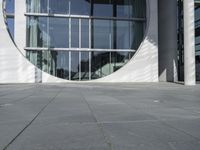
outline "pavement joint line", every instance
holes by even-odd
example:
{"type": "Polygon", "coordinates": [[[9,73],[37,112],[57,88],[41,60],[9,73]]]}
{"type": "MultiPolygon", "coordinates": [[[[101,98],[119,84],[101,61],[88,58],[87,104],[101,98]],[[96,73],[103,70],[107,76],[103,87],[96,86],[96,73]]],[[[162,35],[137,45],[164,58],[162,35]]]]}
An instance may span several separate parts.
{"type": "Polygon", "coordinates": [[[48,106],[50,104],[53,102],[62,90],[61,88],[61,90],[57,92],[55,96],[43,107],[42,108],[30,122],[16,135],[3,149],[3,150],[7,150],[10,145],[25,131],[38,117],[48,106]]]}
{"type": "Polygon", "coordinates": [[[94,119],[95,120],[98,127],[103,136],[106,143],[109,149],[109,150],[113,150],[113,145],[108,136],[106,136],[106,134],[103,128],[103,126],[101,122],[99,122],[95,115],[94,111],[93,110],[90,105],[85,98],[85,97],[81,91],[80,90],[80,94],[82,95],[82,98],[86,103],[94,119]]]}

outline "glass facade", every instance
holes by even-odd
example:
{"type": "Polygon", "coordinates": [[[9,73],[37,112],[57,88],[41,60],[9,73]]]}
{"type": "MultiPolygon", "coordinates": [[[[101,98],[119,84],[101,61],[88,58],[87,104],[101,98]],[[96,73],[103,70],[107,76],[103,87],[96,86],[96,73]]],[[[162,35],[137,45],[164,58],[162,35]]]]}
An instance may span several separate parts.
{"type": "Polygon", "coordinates": [[[196,57],[196,72],[197,70],[196,77],[199,82],[200,80],[200,1],[196,1],[195,10],[195,41],[196,57]]]}
{"type": "Polygon", "coordinates": [[[57,77],[69,80],[88,80],[97,79],[108,75],[116,71],[128,62],[134,54],[143,40],[146,23],[146,5],[145,0],[64,0],[60,0],[59,3],[55,0],[27,0],[27,11],[26,15],[27,21],[26,37],[27,41],[26,43],[27,57],[32,63],[44,71],[57,77]]]}
{"type": "Polygon", "coordinates": [[[15,1],[13,0],[5,0],[5,4],[6,18],[6,22],[9,30],[8,30],[10,35],[12,38],[13,40],[14,38],[14,15],[15,5],[15,1]]]}

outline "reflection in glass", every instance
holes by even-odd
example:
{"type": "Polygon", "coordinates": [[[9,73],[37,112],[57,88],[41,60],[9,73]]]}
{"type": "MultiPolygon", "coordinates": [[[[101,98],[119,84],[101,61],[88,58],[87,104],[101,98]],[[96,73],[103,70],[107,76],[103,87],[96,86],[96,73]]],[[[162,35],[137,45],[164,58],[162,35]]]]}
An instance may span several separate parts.
{"type": "MultiPolygon", "coordinates": [[[[42,17],[34,16],[34,14],[27,14],[27,48],[49,48],[45,51],[27,51],[27,58],[37,67],[50,74],[60,78],[72,80],[84,80],[97,79],[106,76],[119,69],[130,60],[134,53],[129,51],[133,49],[136,50],[139,46],[143,39],[145,26],[146,7],[145,0],[58,0],[27,0],[27,12],[38,13],[49,13],[49,16],[42,17]],[[134,21],[129,18],[143,18],[145,21],[134,21]],[[58,15],[60,14],[70,14],[68,15],[58,15]],[[89,18],[85,16],[86,14],[89,18]]],[[[9,27],[11,25],[13,21],[7,20],[9,27]]]]}
{"type": "Polygon", "coordinates": [[[57,60],[56,71],[57,77],[65,79],[69,79],[69,52],[67,51],[59,51],[57,54],[57,60]]]}
{"type": "Polygon", "coordinates": [[[31,62],[40,69],[52,75],[56,76],[60,78],[67,79],[69,79],[69,52],[67,51],[27,51],[26,55],[27,57],[30,61],[31,62]]]}
{"type": "Polygon", "coordinates": [[[132,22],[131,29],[130,29],[132,34],[130,34],[131,36],[131,43],[132,41],[131,45],[131,49],[133,49],[137,50],[143,40],[144,36],[144,32],[145,26],[144,22],[132,22]]]}
{"type": "Polygon", "coordinates": [[[116,40],[116,49],[130,49],[130,34],[132,34],[130,26],[130,22],[128,21],[116,21],[116,38],[115,36],[116,40]]]}
{"type": "Polygon", "coordinates": [[[79,57],[79,52],[73,51],[71,53],[71,80],[79,80],[79,72],[80,68],[79,57]]]}
{"type": "Polygon", "coordinates": [[[77,19],[72,19],[71,22],[71,47],[75,48],[79,48],[79,20],[77,19]]]}
{"type": "Polygon", "coordinates": [[[112,21],[108,20],[92,20],[92,48],[103,49],[111,49],[113,44],[112,39],[113,34],[112,21]]]}
{"type": "Polygon", "coordinates": [[[71,4],[70,7],[71,5],[70,10],[70,14],[75,15],[89,15],[90,13],[90,3],[89,1],[91,0],[71,0],[70,3],[71,4]]]}
{"type": "Polygon", "coordinates": [[[68,19],[66,18],[60,18],[50,17],[49,20],[49,30],[50,46],[52,48],[68,48],[69,46],[69,38],[68,40],[69,32],[69,28],[68,19]]]}
{"type": "Polygon", "coordinates": [[[105,76],[110,74],[110,52],[92,52],[91,57],[91,79],[97,79],[105,76]]]}
{"type": "Polygon", "coordinates": [[[49,0],[49,13],[52,14],[69,14],[69,10],[70,10],[69,6],[70,0],[49,0]]]}
{"type": "Polygon", "coordinates": [[[112,17],[113,15],[113,0],[93,0],[92,4],[93,6],[93,16],[109,17],[112,17]]]}
{"type": "Polygon", "coordinates": [[[14,13],[15,4],[15,0],[6,0],[6,13],[14,13]]]}
{"type": "Polygon", "coordinates": [[[45,17],[28,17],[27,22],[27,47],[47,47],[48,45],[48,40],[47,36],[48,38],[47,29],[47,18],[45,17]]]}
{"type": "Polygon", "coordinates": [[[89,52],[81,52],[81,62],[80,60],[81,64],[81,80],[89,80],[89,52]]]}
{"type": "Polygon", "coordinates": [[[14,18],[7,18],[7,22],[9,30],[10,33],[13,39],[14,39],[14,18]]]}
{"type": "Polygon", "coordinates": [[[87,19],[81,19],[81,48],[89,48],[89,20],[87,19]]]}
{"type": "Polygon", "coordinates": [[[115,72],[116,71],[126,64],[131,58],[134,53],[128,52],[111,52],[111,72],[115,72]]]}
{"type": "Polygon", "coordinates": [[[116,1],[117,9],[117,17],[124,17],[129,18],[133,16],[132,12],[133,14],[133,10],[134,4],[133,6],[134,1],[133,3],[134,0],[118,0],[120,1],[116,1]]]}
{"type": "Polygon", "coordinates": [[[37,67],[42,70],[42,51],[27,51],[26,55],[27,59],[37,67]]]}
{"type": "Polygon", "coordinates": [[[134,53],[132,52],[91,52],[91,58],[90,60],[89,54],[90,52],[85,51],[79,52],[81,51],[73,51],[69,52],[71,53],[70,55],[68,51],[27,51],[26,55],[29,60],[36,66],[46,72],[52,75],[63,79],[80,80],[88,80],[90,79],[89,75],[91,74],[91,79],[97,79],[108,75],[116,71],[126,64],[131,58],[132,57],[134,53]],[[71,72],[69,74],[69,68],[71,68],[71,72]]]}
{"type": "Polygon", "coordinates": [[[141,18],[145,17],[145,12],[146,14],[145,10],[146,6],[145,4],[145,0],[120,0],[116,1],[116,7],[117,13],[117,17],[135,18],[141,18]]]}
{"type": "MultiPolygon", "coordinates": [[[[133,18],[145,18],[146,14],[146,4],[145,0],[133,0],[133,7],[132,10],[133,14],[132,15],[133,18]]],[[[132,1],[132,0],[129,0],[131,1],[132,1]]]]}
{"type": "Polygon", "coordinates": [[[48,13],[47,7],[48,5],[48,0],[27,0],[27,12],[34,13],[48,13]]]}
{"type": "Polygon", "coordinates": [[[57,52],[55,51],[43,51],[42,60],[42,70],[52,75],[56,76],[56,68],[57,56],[56,58],[57,52]]]}

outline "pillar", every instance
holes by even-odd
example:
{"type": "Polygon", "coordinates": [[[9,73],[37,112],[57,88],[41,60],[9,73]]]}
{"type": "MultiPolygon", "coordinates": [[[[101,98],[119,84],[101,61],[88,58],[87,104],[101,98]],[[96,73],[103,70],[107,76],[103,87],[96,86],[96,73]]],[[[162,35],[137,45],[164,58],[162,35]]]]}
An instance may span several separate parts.
{"type": "Polygon", "coordinates": [[[195,34],[194,15],[195,8],[194,7],[194,0],[184,0],[184,9],[183,7],[184,15],[184,79],[185,85],[195,85],[196,83],[196,77],[195,60],[195,34]]]}

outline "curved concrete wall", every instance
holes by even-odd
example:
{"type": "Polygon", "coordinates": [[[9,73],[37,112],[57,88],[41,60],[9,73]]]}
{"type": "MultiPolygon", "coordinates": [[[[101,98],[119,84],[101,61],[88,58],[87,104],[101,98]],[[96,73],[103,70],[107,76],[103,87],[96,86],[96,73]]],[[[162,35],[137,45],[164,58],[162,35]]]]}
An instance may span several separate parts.
{"type": "MultiPolygon", "coordinates": [[[[148,6],[148,13],[147,11],[148,19],[148,24],[146,36],[143,42],[133,58],[122,68],[114,73],[110,75],[100,79],[86,82],[158,82],[158,22],[157,13],[158,15],[157,8],[157,0],[147,0],[148,6]]],[[[41,82],[66,82],[70,82],[69,81],[57,78],[50,75],[38,69],[27,60],[20,51],[16,48],[9,35],[5,25],[4,20],[2,6],[3,3],[2,0],[0,2],[0,33],[1,37],[0,44],[0,83],[29,83],[40,82],[38,79],[38,72],[42,74],[41,82]]]]}

